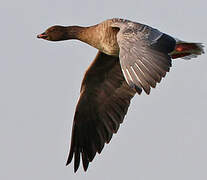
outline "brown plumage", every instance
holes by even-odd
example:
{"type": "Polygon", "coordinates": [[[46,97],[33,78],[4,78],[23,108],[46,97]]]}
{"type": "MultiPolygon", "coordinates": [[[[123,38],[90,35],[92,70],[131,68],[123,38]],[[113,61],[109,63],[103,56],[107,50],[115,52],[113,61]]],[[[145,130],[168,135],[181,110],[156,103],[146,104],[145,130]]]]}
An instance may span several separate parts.
{"type": "Polygon", "coordinates": [[[76,109],[73,126],[73,132],[71,144],[71,148],[67,164],[68,165],[71,161],[75,152],[75,171],[77,170],[79,163],[79,155],[81,151],[85,171],[87,169],[88,163],[92,161],[97,151],[99,154],[103,148],[105,143],[109,143],[112,137],[113,133],[116,133],[119,127],[120,123],[122,123],[127,110],[130,103],[130,99],[135,95],[136,91],[128,86],[122,74],[120,65],[119,60],[117,57],[107,55],[99,51],[96,58],[87,71],[84,77],[81,88],[81,93],[79,101],[76,109]]]}
{"type": "Polygon", "coordinates": [[[93,160],[97,152],[101,153],[105,143],[109,143],[114,133],[116,133],[126,114],[131,100],[136,93],[141,94],[143,89],[148,95],[152,87],[156,86],[171,68],[171,58],[175,58],[182,57],[187,59],[204,53],[203,46],[199,43],[192,43],[176,40],[172,37],[146,25],[121,19],[112,19],[90,27],[71,26],[67,27],[59,26],[55,26],[51,27],[36,37],[52,41],[57,41],[73,39],[77,39],[94,47],[99,50],[94,60],[86,72],[81,86],[80,97],[76,108],[73,125],[72,133],[72,137],[69,155],[67,165],[71,162],[74,156],[74,171],[76,172],[79,167],[81,156],[84,170],[86,171],[90,162],[93,160]]]}

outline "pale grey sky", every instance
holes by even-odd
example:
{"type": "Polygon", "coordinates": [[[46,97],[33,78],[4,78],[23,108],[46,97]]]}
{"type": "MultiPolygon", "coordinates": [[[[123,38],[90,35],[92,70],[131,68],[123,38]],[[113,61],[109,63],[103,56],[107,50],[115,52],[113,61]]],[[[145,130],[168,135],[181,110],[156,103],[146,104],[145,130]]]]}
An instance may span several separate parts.
{"type": "Polygon", "coordinates": [[[84,72],[98,51],[87,45],[77,41],[69,41],[54,43],[37,39],[36,35],[42,32],[48,27],[55,24],[70,25],[81,25],[85,26],[92,25],[113,17],[120,17],[147,24],[173,36],[187,41],[203,42],[206,46],[207,38],[206,33],[207,25],[206,21],[207,13],[206,8],[207,4],[205,0],[188,1],[173,0],[175,1],[157,0],[152,2],[143,0],[111,1],[86,0],[42,1],[28,1],[24,0],[16,1],[7,0],[1,3],[0,12],[1,26],[0,81],[0,170],[0,179],[9,180],[13,179],[30,180],[66,180],[70,179],[77,180],[113,180],[117,179],[158,180],[207,180],[207,140],[207,120],[206,116],[207,98],[207,73],[206,69],[207,61],[207,54],[203,55],[191,61],[187,61],[180,59],[174,61],[170,72],[157,88],[152,90],[151,95],[136,95],[132,102],[127,115],[117,134],[113,137],[111,141],[90,165],[86,174],[81,167],[77,173],[73,174],[73,165],[65,166],[69,148],[74,111],[79,94],[80,85],[84,72]]]}

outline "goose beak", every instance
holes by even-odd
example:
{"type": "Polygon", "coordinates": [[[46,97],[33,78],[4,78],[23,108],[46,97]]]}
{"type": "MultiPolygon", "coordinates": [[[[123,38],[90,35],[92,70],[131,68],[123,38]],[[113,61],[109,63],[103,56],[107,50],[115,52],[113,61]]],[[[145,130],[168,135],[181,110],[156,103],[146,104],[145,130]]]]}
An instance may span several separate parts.
{"type": "Polygon", "coordinates": [[[47,37],[48,36],[44,33],[37,35],[37,39],[38,38],[46,39],[47,37]]]}

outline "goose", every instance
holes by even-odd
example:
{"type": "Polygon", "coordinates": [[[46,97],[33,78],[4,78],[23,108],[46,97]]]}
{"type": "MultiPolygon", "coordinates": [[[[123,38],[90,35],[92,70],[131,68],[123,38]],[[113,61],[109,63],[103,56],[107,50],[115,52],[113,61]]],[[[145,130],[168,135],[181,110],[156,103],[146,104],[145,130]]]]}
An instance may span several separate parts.
{"type": "Polygon", "coordinates": [[[44,32],[38,35],[37,38],[52,41],[61,41],[75,39],[79,40],[90,45],[98,50],[97,55],[85,73],[81,86],[80,93],[80,97],[77,104],[74,117],[70,149],[68,159],[66,165],[70,164],[74,157],[74,173],[78,170],[82,158],[82,164],[85,171],[88,169],[89,163],[93,161],[96,153],[100,154],[105,144],[109,143],[114,133],[117,133],[120,125],[123,121],[131,101],[135,94],[140,94],[143,90],[146,94],[150,94],[151,88],[155,88],[157,83],[161,81],[169,71],[172,64],[172,60],[177,58],[190,59],[198,56],[204,53],[204,49],[202,43],[195,43],[183,41],[175,38],[147,25],[119,18],[113,18],[92,26],[87,27],[75,26],[64,26],[56,25],[49,28],[44,32]]]}

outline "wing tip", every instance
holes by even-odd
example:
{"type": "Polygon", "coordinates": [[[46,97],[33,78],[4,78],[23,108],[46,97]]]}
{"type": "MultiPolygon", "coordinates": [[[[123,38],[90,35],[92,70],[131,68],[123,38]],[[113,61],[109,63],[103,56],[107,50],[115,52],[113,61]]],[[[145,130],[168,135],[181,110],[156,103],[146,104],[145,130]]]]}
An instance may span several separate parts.
{"type": "Polygon", "coordinates": [[[71,162],[73,158],[73,151],[71,149],[66,163],[66,166],[68,166],[71,162]]]}
{"type": "MultiPolygon", "coordinates": [[[[89,166],[89,160],[87,158],[86,159],[82,153],[82,163],[84,171],[86,172],[89,166]]],[[[76,158],[74,161],[74,173],[76,173],[79,168],[80,164],[80,152],[79,154],[79,159],[77,160],[76,158]]],[[[71,153],[66,163],[66,167],[67,166],[71,163],[73,158],[73,153],[71,156],[71,153]]]]}

